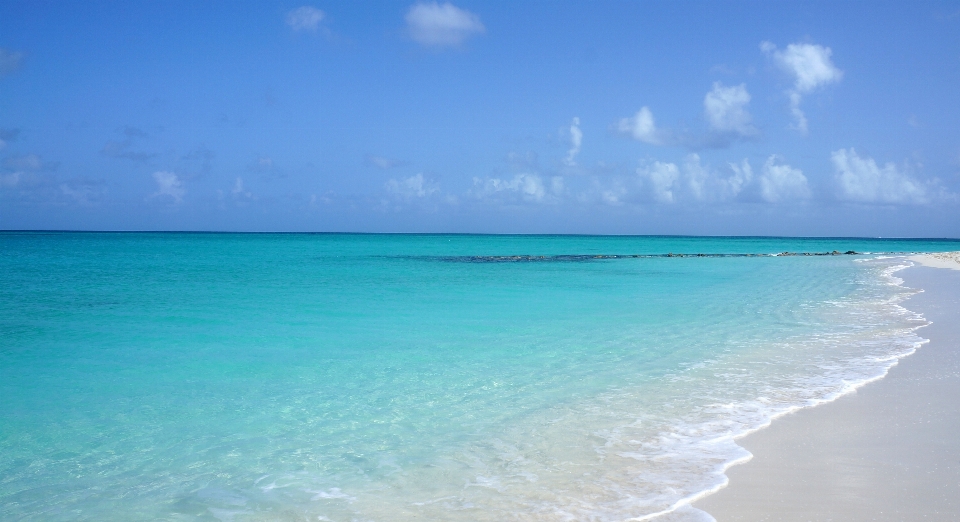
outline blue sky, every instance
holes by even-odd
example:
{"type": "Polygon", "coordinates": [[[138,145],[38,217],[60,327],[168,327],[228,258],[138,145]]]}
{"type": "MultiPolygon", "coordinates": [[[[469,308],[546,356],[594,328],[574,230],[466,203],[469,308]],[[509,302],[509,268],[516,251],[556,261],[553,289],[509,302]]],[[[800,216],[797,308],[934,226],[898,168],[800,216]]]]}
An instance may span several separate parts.
{"type": "Polygon", "coordinates": [[[425,2],[7,2],[0,3],[0,229],[192,230],[812,235],[960,237],[960,2],[425,2]]]}

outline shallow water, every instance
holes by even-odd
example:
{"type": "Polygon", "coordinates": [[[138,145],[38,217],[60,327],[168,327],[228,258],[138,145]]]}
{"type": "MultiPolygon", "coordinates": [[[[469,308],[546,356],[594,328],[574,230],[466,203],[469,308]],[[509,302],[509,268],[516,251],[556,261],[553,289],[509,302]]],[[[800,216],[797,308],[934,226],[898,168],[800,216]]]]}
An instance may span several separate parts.
{"type": "Polygon", "coordinates": [[[896,284],[895,270],[908,262],[900,257],[865,255],[802,257],[653,257],[602,259],[583,256],[805,252],[900,252],[960,250],[960,242],[839,239],[391,235],[2,233],[0,248],[0,518],[32,520],[620,520],[667,512],[660,520],[703,518],[683,502],[724,482],[723,467],[747,455],[732,439],[791,409],[828,400],[873,377],[922,344],[914,330],[925,322],[897,304],[913,291],[896,284]],[[528,260],[494,259],[521,254],[528,260]]]}

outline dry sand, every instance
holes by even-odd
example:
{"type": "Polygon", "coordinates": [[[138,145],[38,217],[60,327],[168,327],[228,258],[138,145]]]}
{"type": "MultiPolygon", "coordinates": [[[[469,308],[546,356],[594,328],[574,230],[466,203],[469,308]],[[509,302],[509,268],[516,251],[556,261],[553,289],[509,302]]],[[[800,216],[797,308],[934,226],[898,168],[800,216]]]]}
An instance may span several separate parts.
{"type": "Polygon", "coordinates": [[[729,487],[694,504],[720,521],[867,521],[960,520],[960,253],[911,257],[920,265],[897,273],[909,287],[925,289],[902,304],[907,308],[924,314],[932,323],[918,332],[931,341],[890,370],[888,376],[834,402],[777,419],[771,426],[738,441],[755,456],[749,463],[728,469],[729,487]]]}
{"type": "Polygon", "coordinates": [[[921,265],[936,268],[944,268],[960,270],[960,252],[942,252],[940,253],[934,253],[911,256],[909,259],[921,265]]]}

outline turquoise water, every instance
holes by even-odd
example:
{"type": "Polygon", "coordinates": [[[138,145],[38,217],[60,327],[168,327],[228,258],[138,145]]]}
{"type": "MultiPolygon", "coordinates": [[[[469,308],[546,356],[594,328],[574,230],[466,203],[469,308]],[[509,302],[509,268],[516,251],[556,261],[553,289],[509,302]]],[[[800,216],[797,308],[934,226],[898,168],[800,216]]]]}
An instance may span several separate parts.
{"type": "Polygon", "coordinates": [[[876,253],[960,250],[958,241],[835,239],[404,235],[0,233],[0,519],[29,520],[621,520],[664,513],[658,520],[706,518],[684,502],[723,483],[725,466],[748,456],[732,439],[787,411],[826,401],[886,372],[890,365],[922,344],[914,330],[925,322],[897,304],[915,290],[899,287],[895,271],[910,263],[902,257],[876,253]],[[592,259],[550,256],[649,254],[823,252],[837,250],[875,253],[870,255],[592,259]],[[491,256],[545,256],[541,259],[501,263],[491,256]]]}

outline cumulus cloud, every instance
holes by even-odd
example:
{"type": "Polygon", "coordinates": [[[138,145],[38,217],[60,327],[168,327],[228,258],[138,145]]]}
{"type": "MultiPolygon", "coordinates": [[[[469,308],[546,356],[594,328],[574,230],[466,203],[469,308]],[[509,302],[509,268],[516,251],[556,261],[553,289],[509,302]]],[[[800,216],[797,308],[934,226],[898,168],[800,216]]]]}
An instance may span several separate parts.
{"type": "Polygon", "coordinates": [[[14,51],[4,48],[0,48],[0,78],[12,73],[19,69],[21,65],[23,57],[23,53],[14,51]]]}
{"type": "Polygon", "coordinates": [[[643,179],[637,175],[621,175],[615,173],[611,175],[590,177],[589,186],[582,186],[583,178],[574,178],[574,186],[569,187],[569,192],[573,193],[575,200],[584,205],[603,205],[617,207],[636,204],[640,203],[640,195],[643,188],[643,179]]]}
{"type": "Polygon", "coordinates": [[[812,44],[790,44],[782,51],[777,49],[775,45],[770,42],[762,42],[761,49],[766,53],[785,71],[794,76],[795,82],[794,89],[801,94],[806,94],[822,86],[839,81],[844,73],[831,62],[832,50],[828,47],[812,44]]]}
{"type": "Polygon", "coordinates": [[[232,196],[237,200],[248,200],[253,199],[253,195],[251,191],[245,189],[244,182],[241,177],[237,177],[235,180],[234,186],[231,191],[232,196]]]}
{"type": "Polygon", "coordinates": [[[150,196],[154,198],[171,198],[174,204],[180,204],[186,192],[181,181],[175,173],[167,171],[157,171],[152,174],[158,188],[157,192],[150,196]]]}
{"type": "Polygon", "coordinates": [[[695,150],[706,148],[723,148],[729,146],[735,139],[748,138],[757,135],[757,130],[752,124],[752,118],[747,108],[751,98],[744,85],[725,87],[718,81],[704,99],[704,112],[711,131],[706,134],[693,134],[685,132],[678,132],[658,127],[650,107],[643,106],[634,116],[620,119],[616,127],[619,132],[641,142],[661,146],[680,146],[695,150]]]}
{"type": "Polygon", "coordinates": [[[673,203],[675,199],[674,190],[674,185],[680,177],[679,169],[676,164],[656,161],[651,165],[639,167],[636,172],[641,178],[650,184],[652,195],[658,201],[664,203],[673,203]]]}
{"type": "Polygon", "coordinates": [[[773,43],[765,41],[761,43],[760,49],[770,57],[778,67],[793,77],[794,85],[788,92],[790,100],[791,111],[796,119],[796,128],[803,133],[807,133],[807,120],[800,107],[802,96],[828,84],[839,82],[842,78],[843,72],[834,65],[831,60],[832,50],[828,47],[812,44],[789,44],[784,50],[779,50],[773,43]]]}
{"type": "Polygon", "coordinates": [[[928,199],[928,191],[926,185],[912,177],[892,163],[888,163],[881,168],[872,158],[859,156],[854,148],[835,150],[830,156],[836,172],[836,180],[839,186],[839,196],[843,199],[868,203],[925,203],[928,199]]]}
{"type": "Polygon", "coordinates": [[[435,2],[429,3],[419,3],[411,6],[405,17],[409,35],[415,41],[425,46],[436,47],[455,46],[460,44],[471,36],[484,33],[485,28],[478,16],[466,10],[458,8],[449,3],[439,4],[435,2]]]}
{"type": "Polygon", "coordinates": [[[699,155],[694,153],[687,156],[684,162],[684,169],[686,174],[688,186],[691,192],[696,199],[701,200],[706,199],[708,195],[708,184],[713,176],[711,171],[702,165],[700,159],[699,155]]]}
{"type": "Polygon", "coordinates": [[[473,178],[474,186],[471,192],[474,196],[481,199],[498,198],[518,199],[523,201],[534,202],[552,201],[561,195],[564,189],[563,177],[557,176],[551,178],[548,185],[540,175],[526,173],[516,174],[512,179],[490,178],[485,179],[473,178]]]}
{"type": "Polygon", "coordinates": [[[720,183],[722,188],[720,195],[721,198],[732,198],[737,196],[753,181],[753,172],[752,167],[747,159],[743,159],[739,164],[731,162],[728,165],[733,174],[728,177],[722,178],[720,183]]]}
{"type": "Polygon", "coordinates": [[[777,203],[808,198],[811,194],[807,180],[801,170],[784,163],[783,158],[777,155],[769,156],[759,172],[755,172],[748,159],[727,163],[718,168],[705,164],[698,153],[689,153],[678,163],[659,161],[643,162],[636,170],[636,183],[622,183],[616,179],[602,183],[595,183],[595,189],[578,197],[583,202],[595,201],[613,205],[620,205],[632,200],[641,201],[645,199],[664,204],[677,204],[687,201],[714,203],[746,199],[777,203]],[[645,196],[637,198],[641,193],[645,196]]]}
{"type": "Polygon", "coordinates": [[[386,182],[385,187],[388,191],[402,198],[406,199],[425,198],[439,192],[439,184],[432,180],[425,178],[421,172],[417,174],[400,180],[395,179],[391,179],[386,182]]]}
{"type": "Polygon", "coordinates": [[[726,134],[733,134],[745,137],[756,135],[757,131],[753,126],[751,116],[747,109],[751,97],[744,84],[725,88],[720,82],[715,82],[711,91],[707,93],[704,99],[704,108],[707,121],[713,131],[726,134]]]}
{"type": "Polygon", "coordinates": [[[664,143],[662,132],[657,129],[653,115],[649,108],[644,106],[632,117],[625,118],[621,119],[618,125],[618,130],[622,133],[629,135],[634,139],[642,142],[654,145],[660,145],[664,143]]]}
{"type": "Polygon", "coordinates": [[[570,143],[571,147],[568,150],[564,162],[567,166],[572,166],[576,165],[575,159],[581,149],[583,133],[579,126],[581,121],[578,117],[574,117],[569,128],[570,143]]]}
{"type": "Polygon", "coordinates": [[[316,31],[326,14],[321,10],[311,6],[302,6],[288,12],[286,18],[286,22],[295,32],[304,31],[316,31]]]}
{"type": "Polygon", "coordinates": [[[765,163],[759,180],[761,197],[768,202],[777,202],[790,199],[804,199],[810,197],[810,191],[807,180],[800,169],[794,168],[786,164],[780,164],[784,159],[777,155],[771,155],[765,163]]]}
{"type": "Polygon", "coordinates": [[[811,195],[807,180],[800,169],[783,164],[783,158],[777,155],[771,155],[764,164],[759,175],[756,176],[748,159],[728,163],[726,175],[701,164],[699,155],[690,153],[684,161],[682,170],[691,194],[699,201],[721,201],[734,199],[746,193],[757,194],[765,201],[773,203],[782,201],[808,198],[811,195]]]}
{"type": "Polygon", "coordinates": [[[695,199],[703,201],[719,201],[736,198],[753,179],[753,172],[749,162],[745,159],[740,163],[729,163],[730,174],[725,176],[709,167],[702,164],[699,155],[695,153],[687,156],[683,164],[683,173],[687,181],[687,185],[695,199]]]}

